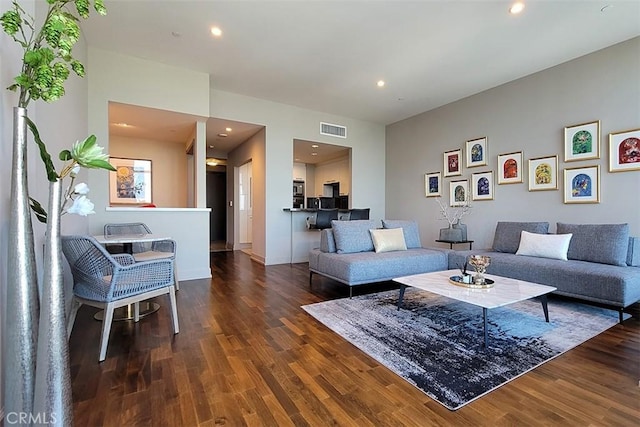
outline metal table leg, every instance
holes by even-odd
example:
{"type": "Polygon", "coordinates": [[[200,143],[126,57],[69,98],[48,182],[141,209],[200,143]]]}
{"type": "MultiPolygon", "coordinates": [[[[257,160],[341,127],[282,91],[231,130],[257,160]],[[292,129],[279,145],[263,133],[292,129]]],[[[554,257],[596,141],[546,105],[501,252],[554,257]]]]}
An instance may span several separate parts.
{"type": "Polygon", "coordinates": [[[406,289],[406,285],[402,284],[400,286],[399,296],[397,306],[398,307],[397,310],[399,311],[402,305],[402,303],[404,295],[406,289]]]}
{"type": "Polygon", "coordinates": [[[483,307],[483,313],[484,333],[484,347],[487,348],[488,346],[488,333],[487,326],[488,328],[487,321],[487,315],[488,309],[483,307]]]}

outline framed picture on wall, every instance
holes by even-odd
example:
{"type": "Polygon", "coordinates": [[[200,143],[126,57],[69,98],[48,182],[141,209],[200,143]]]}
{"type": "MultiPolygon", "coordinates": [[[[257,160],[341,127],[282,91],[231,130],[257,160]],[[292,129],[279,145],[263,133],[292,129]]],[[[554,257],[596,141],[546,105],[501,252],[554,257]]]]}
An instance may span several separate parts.
{"type": "Polygon", "coordinates": [[[486,136],[481,138],[477,138],[472,140],[466,141],[466,166],[467,168],[487,165],[487,140],[486,136]]]}
{"type": "Polygon", "coordinates": [[[468,187],[468,180],[458,180],[450,182],[450,204],[452,207],[456,207],[468,205],[469,200],[468,187]]]}
{"type": "Polygon", "coordinates": [[[498,160],[497,170],[498,180],[498,184],[504,184],[523,183],[523,173],[522,169],[523,165],[523,155],[522,151],[503,154],[499,154],[497,158],[498,160]]]}
{"type": "Polygon", "coordinates": [[[472,174],[471,185],[470,191],[472,196],[472,200],[476,201],[487,200],[494,200],[494,190],[493,171],[485,171],[487,172],[475,173],[472,174]]]}
{"type": "Polygon", "coordinates": [[[628,130],[609,134],[609,172],[616,172],[640,170],[640,129],[628,130]]]}
{"type": "Polygon", "coordinates": [[[564,171],[564,203],[600,203],[600,169],[599,165],[585,167],[567,168],[564,171]]]}
{"type": "Polygon", "coordinates": [[[152,202],[152,167],[151,160],[117,158],[111,157],[109,161],[117,170],[109,173],[109,196],[110,204],[147,204],[152,202]]]}
{"type": "Polygon", "coordinates": [[[441,183],[442,181],[441,172],[433,172],[431,173],[426,173],[424,177],[425,179],[425,197],[437,197],[441,196],[441,183]]]}
{"type": "Polygon", "coordinates": [[[444,152],[444,177],[457,176],[462,175],[462,165],[461,163],[462,151],[463,150],[459,149],[444,152]]]}
{"type": "Polygon", "coordinates": [[[558,161],[557,156],[556,155],[529,159],[529,169],[528,173],[529,191],[557,190],[558,161]]]}
{"type": "Polygon", "coordinates": [[[570,126],[564,128],[564,161],[566,162],[600,158],[600,121],[593,122],[570,126]]]}

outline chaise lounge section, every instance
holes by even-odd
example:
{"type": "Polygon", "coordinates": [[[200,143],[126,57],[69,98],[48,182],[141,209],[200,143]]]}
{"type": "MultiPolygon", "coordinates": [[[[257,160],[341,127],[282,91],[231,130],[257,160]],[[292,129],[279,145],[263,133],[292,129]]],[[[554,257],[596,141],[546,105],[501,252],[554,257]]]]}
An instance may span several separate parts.
{"type": "Polygon", "coordinates": [[[468,256],[477,254],[491,256],[491,262],[486,273],[553,286],[558,289],[553,293],[612,307],[619,311],[621,322],[624,308],[640,300],[640,238],[629,236],[629,228],[627,224],[570,224],[558,223],[556,235],[548,235],[548,222],[498,222],[492,249],[465,251],[454,251],[449,254],[449,268],[456,268],[464,263],[468,256]],[[561,248],[556,236],[566,236],[567,249],[561,248]]]}

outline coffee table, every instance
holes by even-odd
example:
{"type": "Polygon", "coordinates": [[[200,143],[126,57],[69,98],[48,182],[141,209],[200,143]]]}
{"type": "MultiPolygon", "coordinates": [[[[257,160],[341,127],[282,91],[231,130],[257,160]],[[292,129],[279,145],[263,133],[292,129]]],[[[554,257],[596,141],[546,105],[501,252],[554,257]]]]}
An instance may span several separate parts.
{"type": "Polygon", "coordinates": [[[408,286],[423,290],[456,300],[482,307],[483,311],[484,333],[484,346],[488,347],[487,314],[488,310],[536,297],[540,297],[546,322],[549,322],[549,318],[547,302],[547,294],[557,289],[553,287],[489,274],[483,276],[494,281],[493,287],[480,289],[453,284],[449,281],[450,277],[461,274],[459,270],[448,270],[436,272],[419,274],[396,278],[392,279],[401,285],[398,300],[398,311],[401,307],[405,291],[408,286]]]}

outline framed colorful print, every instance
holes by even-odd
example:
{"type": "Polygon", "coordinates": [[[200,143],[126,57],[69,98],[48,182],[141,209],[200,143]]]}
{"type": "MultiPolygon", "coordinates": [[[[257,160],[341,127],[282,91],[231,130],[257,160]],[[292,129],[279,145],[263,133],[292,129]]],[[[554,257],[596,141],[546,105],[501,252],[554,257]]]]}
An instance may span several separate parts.
{"type": "Polygon", "coordinates": [[[425,197],[437,197],[441,196],[441,184],[442,180],[441,176],[441,172],[434,172],[425,174],[425,197]]]}
{"type": "Polygon", "coordinates": [[[471,189],[472,200],[476,201],[487,200],[494,200],[494,190],[493,171],[486,171],[488,172],[474,173],[472,174],[471,185],[471,189]]]}
{"type": "Polygon", "coordinates": [[[522,170],[523,164],[523,153],[521,152],[516,152],[503,154],[499,154],[497,158],[498,160],[497,172],[498,178],[498,184],[504,184],[523,183],[523,174],[522,170]]]}
{"type": "Polygon", "coordinates": [[[462,163],[461,165],[462,150],[460,149],[448,151],[444,153],[444,177],[457,176],[462,175],[462,163]]]}
{"type": "Polygon", "coordinates": [[[466,166],[467,168],[487,165],[487,140],[486,136],[481,138],[474,139],[472,140],[466,141],[466,166]]]}
{"type": "Polygon", "coordinates": [[[564,203],[600,203],[600,168],[598,164],[593,166],[572,168],[566,168],[564,171],[564,203]]]}
{"type": "Polygon", "coordinates": [[[452,207],[456,207],[468,205],[469,200],[468,189],[468,180],[458,180],[450,182],[450,204],[452,207]]]}
{"type": "Polygon", "coordinates": [[[566,162],[600,158],[600,121],[570,126],[564,128],[564,161],[566,162]]]}
{"type": "Polygon", "coordinates": [[[640,128],[609,134],[609,172],[616,172],[640,170],[640,128]]]}
{"type": "Polygon", "coordinates": [[[153,202],[152,201],[151,160],[145,160],[118,158],[111,157],[109,161],[117,170],[109,173],[109,184],[110,182],[109,196],[110,204],[145,204],[153,202]]]}
{"type": "Polygon", "coordinates": [[[528,173],[529,191],[557,190],[558,188],[557,180],[558,160],[556,155],[551,156],[529,159],[529,169],[528,173]]]}

